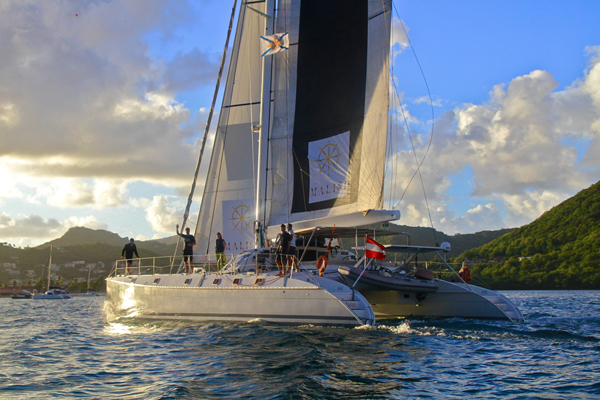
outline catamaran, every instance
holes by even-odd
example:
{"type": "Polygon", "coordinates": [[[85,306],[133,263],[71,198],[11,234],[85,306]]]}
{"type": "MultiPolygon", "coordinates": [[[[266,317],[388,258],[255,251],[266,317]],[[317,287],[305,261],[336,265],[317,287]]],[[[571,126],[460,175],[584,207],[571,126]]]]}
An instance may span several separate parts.
{"type": "MultiPolygon", "coordinates": [[[[215,272],[208,266],[215,264],[214,246],[217,232],[221,233],[227,244],[226,254],[237,254],[250,249],[261,249],[279,230],[279,224],[292,222],[299,228],[324,224],[354,226],[399,219],[399,211],[381,210],[387,128],[391,1],[293,0],[242,1],[237,20],[237,27],[221,108],[195,233],[195,264],[204,266],[192,274],[171,273],[157,268],[156,261],[142,260],[143,265],[128,272],[123,264],[117,264],[107,283],[107,295],[117,309],[132,310],[140,317],[238,321],[259,320],[292,324],[355,325],[372,324],[375,320],[372,308],[363,295],[340,282],[306,272],[293,272],[281,277],[257,268],[239,273],[234,266],[215,272]]],[[[209,117],[197,167],[199,171],[210,122],[209,117]]],[[[184,215],[184,228],[189,210],[184,215]]]]}
{"type": "MultiPolygon", "coordinates": [[[[141,260],[144,265],[130,271],[118,264],[107,281],[107,294],[117,307],[147,318],[178,318],[245,321],[255,319],[279,323],[357,325],[374,323],[376,315],[386,317],[414,315],[522,319],[518,309],[502,296],[462,282],[455,283],[409,275],[387,277],[369,270],[361,258],[349,249],[327,251],[328,265],[317,265],[325,247],[316,242],[334,229],[349,237],[364,237],[363,228],[400,219],[400,211],[384,209],[383,194],[388,134],[391,0],[378,1],[308,0],[268,0],[241,4],[219,120],[215,135],[195,235],[195,273],[186,275],[168,265],[156,265],[161,260],[141,260]],[[282,224],[292,223],[297,236],[304,238],[299,271],[277,276],[275,248],[270,246],[282,224]],[[235,256],[224,269],[216,271],[215,239],[218,232],[227,241],[226,254],[235,256]],[[342,267],[362,269],[362,277],[353,279],[342,267]],[[382,287],[372,289],[377,280],[382,287]],[[321,277],[316,268],[325,269],[321,277]]],[[[211,108],[182,228],[186,225],[194,186],[202,160],[212,113],[211,108]]]]}

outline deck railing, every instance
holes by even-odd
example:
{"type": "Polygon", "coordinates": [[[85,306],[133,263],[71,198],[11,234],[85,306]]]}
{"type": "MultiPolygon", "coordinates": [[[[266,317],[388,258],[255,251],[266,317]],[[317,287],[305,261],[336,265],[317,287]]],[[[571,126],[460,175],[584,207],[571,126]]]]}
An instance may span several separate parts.
{"type": "MultiPolygon", "coordinates": [[[[162,256],[158,257],[154,257],[127,259],[120,259],[115,261],[114,266],[109,276],[136,275],[174,274],[178,274],[185,270],[183,256],[162,256]],[[132,262],[128,272],[127,261],[132,262]]],[[[216,255],[204,255],[202,256],[194,256],[193,268],[201,268],[207,272],[215,272],[219,270],[216,255]]],[[[227,258],[230,262],[233,258],[232,254],[227,258]]]]}

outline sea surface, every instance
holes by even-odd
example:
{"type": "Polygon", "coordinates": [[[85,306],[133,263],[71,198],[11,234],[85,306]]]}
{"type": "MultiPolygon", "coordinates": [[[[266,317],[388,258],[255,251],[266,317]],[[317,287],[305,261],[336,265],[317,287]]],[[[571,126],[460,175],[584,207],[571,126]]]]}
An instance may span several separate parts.
{"type": "Polygon", "coordinates": [[[374,327],[342,328],[308,326],[292,327],[260,323],[201,323],[139,320],[128,318],[113,320],[107,314],[106,297],[80,298],[53,301],[0,299],[0,399],[82,398],[105,399],[203,399],[219,398],[268,399],[358,398],[363,399],[462,399],[466,398],[539,399],[600,399],[600,291],[508,291],[503,293],[517,304],[525,316],[525,323],[456,319],[418,319],[383,321],[374,327]]]}

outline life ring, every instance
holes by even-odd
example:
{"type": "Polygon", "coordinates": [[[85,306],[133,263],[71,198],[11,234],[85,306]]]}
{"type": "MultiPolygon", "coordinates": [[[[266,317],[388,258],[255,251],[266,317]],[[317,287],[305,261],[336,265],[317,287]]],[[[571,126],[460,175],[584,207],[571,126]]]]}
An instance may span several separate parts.
{"type": "Polygon", "coordinates": [[[319,271],[319,276],[323,276],[323,274],[326,268],[328,261],[328,260],[327,256],[320,256],[317,261],[316,267],[319,271]]]}
{"type": "Polygon", "coordinates": [[[468,268],[465,268],[460,270],[459,275],[463,281],[468,282],[470,282],[471,278],[471,276],[470,272],[468,268]]]}

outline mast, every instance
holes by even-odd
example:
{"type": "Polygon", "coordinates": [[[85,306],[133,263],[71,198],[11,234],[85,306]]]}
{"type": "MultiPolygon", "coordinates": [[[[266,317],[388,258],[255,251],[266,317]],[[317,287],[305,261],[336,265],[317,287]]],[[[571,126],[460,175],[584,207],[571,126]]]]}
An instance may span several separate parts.
{"type": "Polygon", "coordinates": [[[47,290],[45,291],[49,291],[50,289],[51,270],[52,258],[52,244],[50,247],[50,253],[48,265],[48,277],[47,290]]]}
{"type": "MultiPolygon", "coordinates": [[[[267,160],[266,155],[270,130],[271,90],[272,69],[273,57],[269,55],[262,58],[261,88],[260,117],[260,122],[258,128],[258,157],[256,191],[255,204],[255,248],[264,247],[265,203],[267,160]]],[[[275,0],[267,0],[266,4],[267,18],[265,30],[265,36],[274,35],[275,9],[275,0]]]]}

